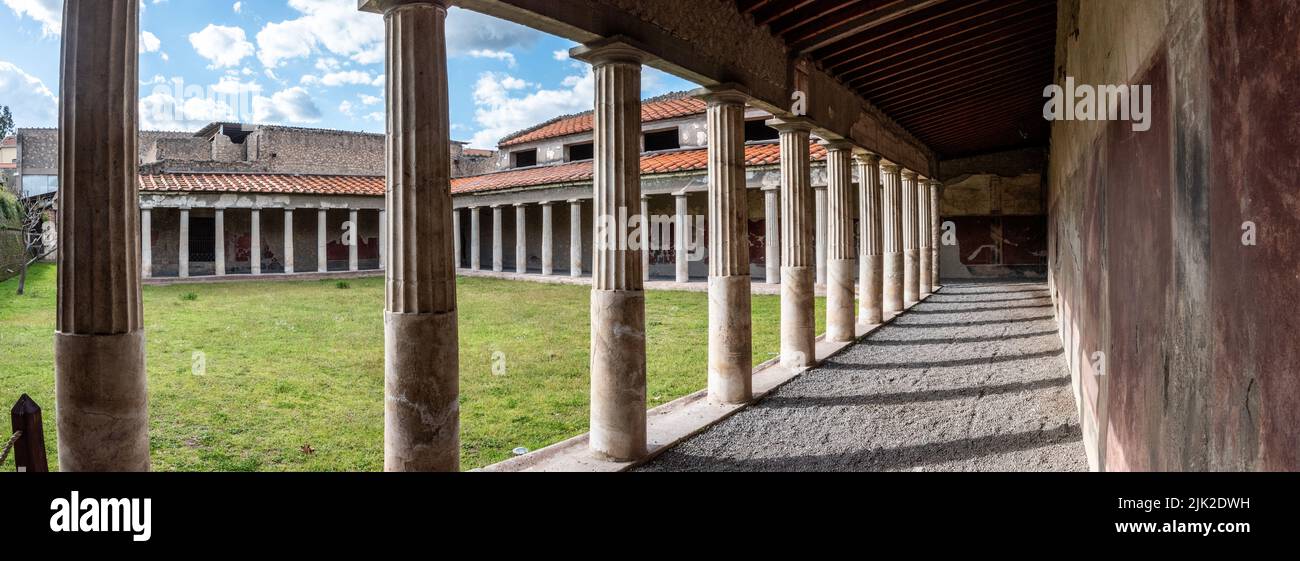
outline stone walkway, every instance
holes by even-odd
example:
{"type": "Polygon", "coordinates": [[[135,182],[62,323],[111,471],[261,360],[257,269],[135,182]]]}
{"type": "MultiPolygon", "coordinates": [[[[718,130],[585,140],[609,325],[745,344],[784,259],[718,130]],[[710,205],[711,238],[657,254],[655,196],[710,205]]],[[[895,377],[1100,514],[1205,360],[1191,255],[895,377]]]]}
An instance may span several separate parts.
{"type": "Polygon", "coordinates": [[[1075,405],[1046,286],[1038,283],[980,283],[952,284],[859,343],[781,387],[756,404],[671,449],[639,469],[643,471],[865,471],[892,470],[959,471],[1067,471],[1087,469],[1075,405]]]}

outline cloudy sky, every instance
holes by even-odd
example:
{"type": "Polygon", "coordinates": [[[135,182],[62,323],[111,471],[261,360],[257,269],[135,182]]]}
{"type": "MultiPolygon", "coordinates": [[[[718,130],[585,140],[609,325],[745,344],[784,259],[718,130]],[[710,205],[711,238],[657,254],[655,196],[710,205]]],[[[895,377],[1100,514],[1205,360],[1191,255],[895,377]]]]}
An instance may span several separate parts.
{"type": "MultiPolygon", "coordinates": [[[[381,16],[356,12],[356,0],[142,0],[140,51],[141,128],[192,131],[214,119],[383,132],[383,25],[381,16]]],[[[573,42],[469,11],[452,9],[448,20],[449,84],[453,137],[483,148],[493,147],[500,137],[551,117],[591,109],[593,92],[589,66],[566,58],[573,42]]],[[[56,125],[62,0],[0,0],[0,28],[10,32],[0,55],[0,105],[11,106],[19,128],[56,125]]],[[[643,82],[645,97],[690,88],[694,85],[647,67],[643,82]]]]}

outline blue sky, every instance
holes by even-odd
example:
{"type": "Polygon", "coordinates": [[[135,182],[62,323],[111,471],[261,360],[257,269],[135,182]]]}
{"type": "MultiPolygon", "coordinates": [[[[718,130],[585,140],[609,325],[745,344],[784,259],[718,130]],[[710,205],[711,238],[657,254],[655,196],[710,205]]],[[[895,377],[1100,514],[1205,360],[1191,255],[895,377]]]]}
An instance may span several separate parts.
{"type": "MultiPolygon", "coordinates": [[[[144,129],[193,130],[213,120],[227,120],[383,132],[383,25],[381,16],[356,12],[356,0],[142,0],[140,69],[141,125],[144,129]]],[[[501,136],[555,116],[591,109],[592,85],[589,66],[566,58],[573,42],[480,14],[453,8],[448,18],[449,86],[453,138],[490,149],[501,136]]],[[[57,119],[61,0],[0,0],[0,26],[9,38],[0,52],[0,105],[11,105],[18,127],[55,126],[57,119]]],[[[647,68],[642,80],[645,97],[695,87],[684,80],[647,68]]]]}

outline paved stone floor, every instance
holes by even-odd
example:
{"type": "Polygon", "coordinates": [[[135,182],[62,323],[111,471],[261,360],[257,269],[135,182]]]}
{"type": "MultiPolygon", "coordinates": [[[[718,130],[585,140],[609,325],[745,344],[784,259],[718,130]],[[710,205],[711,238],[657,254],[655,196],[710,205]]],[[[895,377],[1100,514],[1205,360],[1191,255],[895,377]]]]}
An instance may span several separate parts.
{"type": "Polygon", "coordinates": [[[1086,459],[1061,343],[1054,326],[1047,286],[1037,283],[980,283],[951,284],[889,325],[768,395],[760,402],[671,449],[643,467],[643,471],[847,471],[909,470],[926,471],[1050,471],[1086,470],[1086,459]]]}

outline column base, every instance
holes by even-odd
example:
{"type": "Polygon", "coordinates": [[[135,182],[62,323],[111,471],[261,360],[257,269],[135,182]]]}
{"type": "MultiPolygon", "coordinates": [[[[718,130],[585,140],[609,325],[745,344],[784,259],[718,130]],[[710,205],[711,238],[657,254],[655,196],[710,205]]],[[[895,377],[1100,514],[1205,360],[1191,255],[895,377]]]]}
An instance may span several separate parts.
{"type": "Polygon", "coordinates": [[[59,470],[67,472],[145,472],[150,470],[150,452],[144,331],[138,330],[117,335],[95,335],[55,334],[56,411],[58,438],[59,470]]]}
{"type": "Polygon", "coordinates": [[[811,267],[782,267],[781,306],[781,365],[790,368],[800,368],[811,367],[816,364],[815,339],[815,300],[814,281],[815,269],[811,267]]]}
{"type": "Polygon", "coordinates": [[[593,290],[591,294],[591,393],[589,447],[595,458],[611,461],[630,461],[643,457],[647,451],[646,422],[646,351],[645,328],[645,292],[638,290],[593,290]]]}
{"type": "Polygon", "coordinates": [[[913,303],[919,301],[919,254],[917,249],[908,249],[903,252],[904,264],[903,291],[905,303],[913,303]]]}
{"type": "Polygon", "coordinates": [[[883,255],[866,255],[860,264],[859,313],[860,321],[869,325],[878,324],[883,321],[882,293],[883,281],[883,255]]]}
{"type": "Polygon", "coordinates": [[[385,471],[459,471],[459,412],[458,397],[459,385],[457,312],[433,313],[403,313],[385,312],[385,436],[384,441],[385,471]]]}
{"type": "Polygon", "coordinates": [[[711,276],[708,281],[709,313],[708,382],[708,395],[711,402],[727,404],[746,403],[752,399],[752,351],[751,278],[747,275],[732,276],[711,276]]]}
{"type": "Polygon", "coordinates": [[[904,308],[904,272],[903,253],[884,253],[884,271],[883,300],[882,307],[885,312],[901,312],[904,308]]]}
{"type": "Polygon", "coordinates": [[[857,264],[851,259],[832,259],[827,262],[827,340],[838,342],[849,342],[856,339],[854,278],[857,264]]]}
{"type": "Polygon", "coordinates": [[[919,252],[919,294],[922,298],[932,292],[931,288],[932,284],[930,276],[931,272],[931,252],[929,248],[921,248],[919,252]]]}
{"type": "Polygon", "coordinates": [[[776,268],[770,268],[766,269],[764,283],[771,285],[780,285],[780,267],[776,268]]]}

